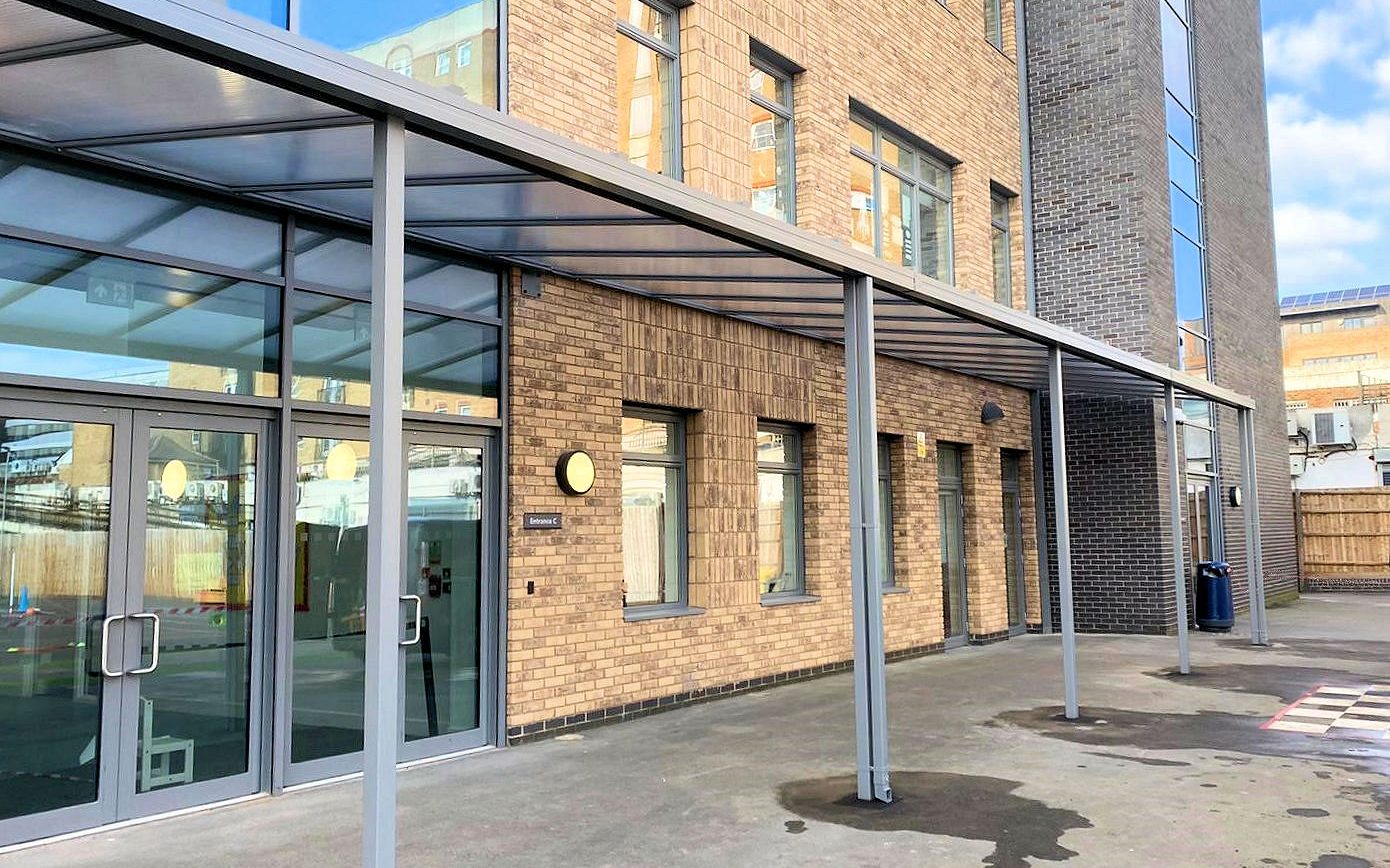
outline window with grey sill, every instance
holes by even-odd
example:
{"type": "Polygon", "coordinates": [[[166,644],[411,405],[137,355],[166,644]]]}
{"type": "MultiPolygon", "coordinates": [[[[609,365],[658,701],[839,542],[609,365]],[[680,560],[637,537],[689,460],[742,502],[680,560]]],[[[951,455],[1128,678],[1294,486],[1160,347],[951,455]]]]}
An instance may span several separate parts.
{"type": "Polygon", "coordinates": [[[1003,31],[1002,0],[983,0],[985,28],[985,37],[993,46],[1001,51],[1003,50],[1003,31]]]}
{"type": "Polygon", "coordinates": [[[678,13],[674,7],[657,0],[616,0],[616,39],[618,123],[618,150],[633,164],[679,180],[682,176],[680,132],[681,126],[678,13]]]}
{"type": "Polygon", "coordinates": [[[750,58],[749,91],[751,202],[753,209],[768,216],[794,223],[795,153],[795,131],[792,98],[792,74],[764,52],[754,51],[750,58]]]}
{"type": "Polygon", "coordinates": [[[879,437],[878,473],[879,529],[878,539],[880,568],[883,588],[892,588],[896,586],[893,537],[894,523],[893,509],[892,450],[893,437],[879,437]]]}
{"type": "Polygon", "coordinates": [[[757,479],[758,490],[756,519],[758,554],[758,580],[761,593],[769,597],[795,597],[805,594],[804,550],[802,433],[789,425],[759,424],[756,437],[757,479]]]}
{"type": "Polygon", "coordinates": [[[1011,246],[1012,240],[1010,222],[1011,199],[998,192],[991,192],[991,231],[993,278],[995,301],[1006,306],[1012,306],[1012,269],[1011,246]]]}
{"type": "Polygon", "coordinates": [[[680,413],[627,406],[622,416],[622,536],[624,571],[623,604],[627,614],[658,613],[683,608],[687,601],[687,519],[685,449],[685,419],[680,413]]]}

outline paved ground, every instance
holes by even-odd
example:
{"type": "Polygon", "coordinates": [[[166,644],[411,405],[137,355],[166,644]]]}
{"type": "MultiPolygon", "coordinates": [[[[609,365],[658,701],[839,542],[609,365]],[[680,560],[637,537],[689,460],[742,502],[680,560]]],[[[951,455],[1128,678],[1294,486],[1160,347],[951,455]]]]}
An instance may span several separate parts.
{"type": "MultiPolygon", "coordinates": [[[[1072,866],[1309,866],[1315,868],[1390,867],[1390,739],[1331,738],[1261,730],[1260,725],[1318,684],[1357,686],[1390,682],[1390,595],[1322,595],[1270,613],[1274,648],[1254,650],[1238,637],[1194,636],[1195,674],[1182,680],[1162,672],[1174,659],[1173,639],[1082,636],[1080,642],[1083,724],[1059,722],[1059,640],[1041,636],[894,664],[888,674],[896,805],[873,810],[846,803],[854,757],[850,678],[843,674],[588,731],[581,738],[549,741],[411,770],[401,776],[400,862],[403,866],[802,865],[1044,866],[1056,860],[1072,866]]],[[[0,866],[348,866],[357,861],[360,788],[348,783],[85,837],[0,857],[0,866]]]]}

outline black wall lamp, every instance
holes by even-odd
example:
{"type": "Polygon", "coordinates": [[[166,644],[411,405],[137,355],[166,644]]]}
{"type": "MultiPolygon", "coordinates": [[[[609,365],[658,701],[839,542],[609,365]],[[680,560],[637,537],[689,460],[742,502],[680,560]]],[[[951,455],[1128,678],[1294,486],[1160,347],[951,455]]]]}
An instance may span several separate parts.
{"type": "Polygon", "coordinates": [[[575,450],[564,453],[556,463],[556,477],[558,485],[564,493],[573,496],[586,495],[592,488],[596,477],[596,469],[592,457],[584,450],[575,450]]]}
{"type": "Polygon", "coordinates": [[[991,401],[986,401],[982,407],[980,421],[986,425],[997,423],[1005,418],[1005,414],[1001,407],[996,403],[991,401]]]}

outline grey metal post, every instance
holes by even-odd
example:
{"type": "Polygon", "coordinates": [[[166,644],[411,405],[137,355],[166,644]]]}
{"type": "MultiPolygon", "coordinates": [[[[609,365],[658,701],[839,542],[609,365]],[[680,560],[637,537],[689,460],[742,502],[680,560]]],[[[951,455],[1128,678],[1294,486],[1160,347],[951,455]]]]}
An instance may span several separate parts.
{"type": "Polygon", "coordinates": [[[1165,411],[1169,473],[1169,494],[1170,526],[1172,538],[1173,571],[1176,611],[1179,667],[1180,674],[1191,674],[1189,646],[1186,566],[1184,561],[1180,485],[1180,461],[1186,450],[1180,450],[1176,417],[1176,403],[1174,387],[1170,384],[1165,387],[1165,411]]]}
{"type": "Polygon", "coordinates": [[[1260,520],[1258,496],[1257,465],[1254,450],[1253,410],[1243,408],[1238,410],[1239,443],[1243,480],[1247,579],[1251,624],[1251,644],[1256,645],[1267,645],[1269,641],[1266,618],[1260,520]]]}
{"type": "Polygon", "coordinates": [[[396,826],[396,764],[399,733],[398,702],[400,659],[400,585],[403,572],[403,468],[402,451],[404,206],[405,196],[405,132],[402,120],[392,117],[374,123],[372,259],[368,572],[364,740],[363,863],[366,868],[388,868],[395,864],[396,826]]]}
{"type": "Polygon", "coordinates": [[[1069,518],[1064,409],[1064,388],[1061,349],[1052,346],[1049,352],[1049,403],[1051,419],[1052,453],[1054,484],[1054,502],[1058,581],[1062,629],[1065,717],[1071,721],[1079,717],[1077,690],[1076,656],[1069,518]]]}
{"type": "Polygon", "coordinates": [[[854,623],[854,669],[858,799],[892,802],[889,780],[882,599],[882,572],[878,548],[879,523],[875,368],[873,326],[873,285],[870,277],[847,277],[844,284],[845,347],[850,509],[852,599],[854,623]]]}

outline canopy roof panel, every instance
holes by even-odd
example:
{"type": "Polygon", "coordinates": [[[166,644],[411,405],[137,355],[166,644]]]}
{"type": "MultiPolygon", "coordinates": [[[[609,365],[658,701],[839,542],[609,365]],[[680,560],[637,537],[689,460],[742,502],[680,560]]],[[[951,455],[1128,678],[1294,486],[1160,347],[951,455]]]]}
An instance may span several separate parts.
{"type": "Polygon", "coordinates": [[[0,0],[0,138],[242,197],[364,224],[371,221],[372,120],[392,113],[408,124],[406,218],[411,237],[835,342],[844,340],[843,280],[861,274],[875,281],[876,347],[882,353],[1019,387],[1046,390],[1048,349],[1062,349],[1068,391],[1157,397],[1170,382],[1180,393],[1243,408],[1254,404],[1244,396],[986,300],[663,178],[507,116],[233,12],[174,0],[0,0]]]}

